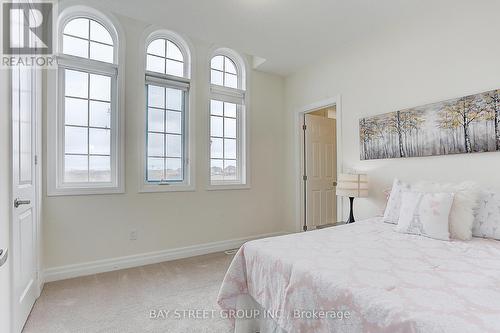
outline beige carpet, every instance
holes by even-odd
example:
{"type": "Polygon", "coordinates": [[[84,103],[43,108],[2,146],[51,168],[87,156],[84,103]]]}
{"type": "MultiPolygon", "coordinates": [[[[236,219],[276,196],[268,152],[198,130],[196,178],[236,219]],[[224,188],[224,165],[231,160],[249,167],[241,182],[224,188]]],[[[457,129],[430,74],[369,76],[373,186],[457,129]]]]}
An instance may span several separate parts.
{"type": "Polygon", "coordinates": [[[136,333],[140,332],[219,333],[232,332],[228,322],[220,317],[216,299],[219,287],[232,257],[221,253],[213,254],[95,275],[50,283],[46,284],[40,297],[34,307],[23,332],[28,333],[99,332],[136,333]],[[171,310],[166,319],[150,319],[150,310],[171,310]],[[215,315],[208,314],[209,319],[203,319],[204,314],[194,314],[198,319],[189,319],[189,310],[209,310],[204,313],[214,310],[215,315]]]}

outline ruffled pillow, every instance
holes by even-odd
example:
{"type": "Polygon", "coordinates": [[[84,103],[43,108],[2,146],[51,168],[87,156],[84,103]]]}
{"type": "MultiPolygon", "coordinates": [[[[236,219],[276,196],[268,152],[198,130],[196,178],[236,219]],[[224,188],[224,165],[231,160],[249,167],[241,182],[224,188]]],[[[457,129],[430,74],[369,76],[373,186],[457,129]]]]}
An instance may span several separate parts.
{"type": "Polygon", "coordinates": [[[401,181],[398,179],[394,179],[393,185],[389,197],[383,217],[383,221],[387,223],[396,224],[398,223],[401,206],[401,200],[402,192],[410,190],[410,185],[401,181]]]}

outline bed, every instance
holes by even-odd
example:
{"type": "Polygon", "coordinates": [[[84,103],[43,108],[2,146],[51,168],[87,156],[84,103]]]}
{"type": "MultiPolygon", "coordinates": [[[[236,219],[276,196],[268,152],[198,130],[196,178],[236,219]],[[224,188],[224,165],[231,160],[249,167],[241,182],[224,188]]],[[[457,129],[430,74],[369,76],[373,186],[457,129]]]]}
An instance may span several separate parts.
{"type": "Polygon", "coordinates": [[[219,292],[218,303],[238,327],[244,319],[250,328],[256,319],[272,328],[257,328],[246,331],[277,332],[391,332],[500,332],[500,241],[475,238],[470,241],[440,241],[420,236],[404,234],[394,231],[395,226],[376,218],[340,226],[313,231],[251,241],[241,247],[232,262],[219,292]],[[239,315],[238,309],[253,308],[259,309],[257,319],[247,314],[239,315]]]}

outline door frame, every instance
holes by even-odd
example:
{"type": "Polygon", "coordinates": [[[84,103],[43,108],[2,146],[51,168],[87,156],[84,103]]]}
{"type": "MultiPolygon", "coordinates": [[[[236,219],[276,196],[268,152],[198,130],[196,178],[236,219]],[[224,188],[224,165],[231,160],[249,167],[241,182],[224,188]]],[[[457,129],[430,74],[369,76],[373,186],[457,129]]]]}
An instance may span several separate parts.
{"type": "MultiPolygon", "coordinates": [[[[304,115],[309,113],[335,105],[336,109],[336,123],[337,155],[337,175],[343,171],[343,161],[342,122],[342,115],[341,94],[336,96],[324,99],[298,108],[295,112],[294,116],[293,129],[295,138],[294,143],[294,153],[295,177],[296,181],[295,186],[295,227],[296,231],[302,231],[304,212],[304,194],[303,169],[304,155],[303,132],[302,128],[304,115]]],[[[344,201],[343,197],[337,196],[337,221],[341,221],[344,211],[344,201]]]]}
{"type": "MultiPolygon", "coordinates": [[[[39,68],[35,68],[36,74],[36,84],[38,89],[36,93],[36,103],[39,107],[35,112],[35,134],[34,132],[35,142],[34,148],[37,161],[33,174],[35,178],[34,184],[35,188],[34,198],[36,202],[34,206],[35,212],[35,219],[36,235],[35,244],[36,250],[35,257],[36,277],[35,290],[37,298],[39,297],[43,288],[44,282],[42,274],[42,263],[41,259],[42,249],[41,236],[42,214],[42,134],[43,111],[44,109],[43,102],[43,78],[44,74],[43,70],[39,68]]],[[[10,183],[8,184],[10,201],[9,207],[9,247],[14,249],[13,220],[14,216],[13,212],[14,192],[13,147],[12,135],[13,131],[12,126],[12,109],[13,105],[12,96],[12,69],[8,69],[8,83],[9,91],[8,102],[9,112],[8,116],[9,120],[9,155],[10,159],[9,168],[9,173],[10,183]]],[[[10,270],[10,286],[11,330],[15,325],[15,292],[14,287],[15,271],[13,265],[14,260],[10,260],[9,266],[10,270]]],[[[16,255],[11,251],[10,256],[16,255]]]]}

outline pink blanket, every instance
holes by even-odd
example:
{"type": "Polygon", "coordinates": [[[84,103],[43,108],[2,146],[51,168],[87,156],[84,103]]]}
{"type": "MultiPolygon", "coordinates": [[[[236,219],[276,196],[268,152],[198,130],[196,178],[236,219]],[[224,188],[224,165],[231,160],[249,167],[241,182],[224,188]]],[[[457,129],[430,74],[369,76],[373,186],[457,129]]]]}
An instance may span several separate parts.
{"type": "Polygon", "coordinates": [[[480,239],[476,238],[469,242],[435,240],[419,236],[402,234],[395,231],[393,225],[382,223],[376,218],[352,224],[308,232],[252,241],[243,245],[235,257],[225,277],[218,298],[219,305],[226,310],[236,310],[238,296],[248,294],[274,317],[280,327],[290,333],[295,332],[406,332],[500,332],[500,241],[480,239]]]}

